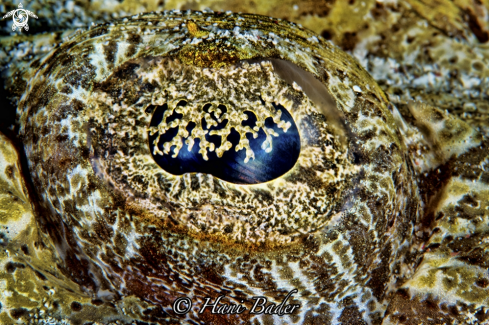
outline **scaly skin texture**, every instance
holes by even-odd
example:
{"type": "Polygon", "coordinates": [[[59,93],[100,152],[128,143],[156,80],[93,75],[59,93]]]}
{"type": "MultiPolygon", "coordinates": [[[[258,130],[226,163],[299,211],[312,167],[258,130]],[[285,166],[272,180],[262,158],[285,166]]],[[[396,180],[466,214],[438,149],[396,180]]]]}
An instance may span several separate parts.
{"type": "MultiPolygon", "coordinates": [[[[26,298],[13,297],[5,300],[4,322],[29,320],[43,298],[20,286],[25,277],[32,288],[49,282],[63,298],[51,297],[42,317],[78,321],[141,320],[162,323],[275,323],[368,324],[471,323],[484,321],[488,296],[485,252],[488,211],[487,140],[469,124],[438,108],[418,102],[407,102],[396,108],[366,71],[355,60],[313,33],[284,21],[251,15],[170,12],[143,15],[101,26],[75,36],[43,58],[15,66],[8,72],[19,77],[8,84],[12,94],[19,94],[19,124],[32,181],[37,224],[29,223],[30,234],[19,242],[45,244],[33,258],[13,244],[6,246],[16,255],[5,257],[8,290],[26,298]],[[177,123],[187,120],[207,102],[226,105],[228,112],[243,110],[236,105],[254,106],[261,97],[268,112],[252,111],[257,115],[271,116],[274,112],[267,103],[279,103],[291,113],[301,135],[301,154],[295,167],[278,179],[259,185],[235,185],[204,174],[170,175],[153,162],[147,141],[152,107],[166,103],[171,108],[184,98],[194,108],[177,123]],[[177,296],[191,296],[198,308],[205,298],[226,295],[227,301],[251,307],[250,297],[263,295],[278,304],[293,287],[299,290],[293,301],[302,305],[296,314],[275,318],[268,316],[198,314],[197,307],[183,317],[172,312],[170,305],[177,296]],[[268,58],[287,60],[316,77],[335,101],[328,110],[310,98],[306,88],[286,81],[268,58]],[[39,257],[40,251],[57,264],[50,272],[39,257]]],[[[484,131],[485,119],[475,126],[484,131]]]]}

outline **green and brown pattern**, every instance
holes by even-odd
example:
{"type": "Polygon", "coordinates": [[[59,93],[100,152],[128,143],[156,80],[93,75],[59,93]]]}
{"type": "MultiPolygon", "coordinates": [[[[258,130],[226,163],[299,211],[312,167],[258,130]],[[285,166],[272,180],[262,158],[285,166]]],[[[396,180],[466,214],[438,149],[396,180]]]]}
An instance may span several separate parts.
{"type": "MultiPolygon", "coordinates": [[[[439,12],[448,19],[426,15],[423,3],[381,3],[352,1],[324,3],[307,12],[308,2],[290,3],[289,17],[321,33],[322,37],[298,25],[275,18],[227,12],[173,11],[135,15],[74,33],[61,44],[52,46],[69,33],[58,32],[40,37],[7,37],[0,40],[8,52],[0,52],[1,63],[9,63],[5,83],[18,108],[18,133],[26,158],[19,157],[10,139],[1,137],[0,243],[4,248],[0,253],[0,318],[3,323],[76,324],[133,324],[477,324],[485,322],[489,295],[486,250],[489,227],[489,155],[485,109],[487,70],[487,54],[483,44],[468,52],[471,43],[484,42],[487,28],[478,17],[488,13],[455,3],[439,12]],[[270,103],[279,103],[291,113],[301,135],[301,153],[295,166],[280,178],[258,185],[231,184],[206,174],[169,175],[152,160],[148,142],[152,106],[166,104],[173,109],[182,99],[188,103],[181,122],[204,117],[203,105],[226,106],[230,126],[240,129],[240,113],[253,110],[259,122],[270,116],[282,123],[270,103]],[[245,305],[249,311],[253,296],[264,296],[277,304],[293,289],[299,289],[292,302],[302,306],[290,316],[199,314],[204,297],[226,296],[225,302],[245,305]],[[172,312],[171,303],[180,296],[192,297],[195,308],[183,317],[172,312]],[[429,51],[418,52],[409,46],[430,39],[429,51]],[[444,56],[464,53],[445,71],[444,56]],[[327,37],[355,55],[356,60],[323,38],[327,37]],[[403,50],[392,51],[398,38],[402,37],[403,50]],[[268,109],[253,109],[260,98],[268,109]],[[432,54],[440,52],[438,62],[429,61],[432,54]],[[458,48],[459,52],[441,51],[443,47],[458,48]],[[459,77],[437,80],[452,75],[455,68],[459,77]],[[400,29],[384,32],[398,23],[400,29]],[[428,35],[432,27],[439,34],[428,35]]],[[[85,20],[105,19],[103,5],[85,20]]],[[[202,153],[228,147],[214,148],[200,141],[202,153]]],[[[130,0],[111,10],[132,10],[130,0]]],[[[58,23],[45,16],[50,26],[66,24],[62,18],[58,23]]],[[[242,134],[258,132],[242,126],[242,134]]]]}

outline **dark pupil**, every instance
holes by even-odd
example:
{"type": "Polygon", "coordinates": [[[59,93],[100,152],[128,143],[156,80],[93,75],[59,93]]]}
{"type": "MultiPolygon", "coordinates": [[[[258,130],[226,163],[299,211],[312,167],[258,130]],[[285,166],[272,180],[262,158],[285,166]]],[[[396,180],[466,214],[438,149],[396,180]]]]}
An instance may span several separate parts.
{"type": "MultiPolygon", "coordinates": [[[[196,138],[190,153],[186,144],[179,151],[177,157],[173,158],[175,146],[172,146],[170,152],[164,155],[154,154],[154,141],[159,134],[149,135],[150,151],[157,164],[169,173],[176,175],[182,175],[186,173],[207,173],[228,182],[239,184],[257,184],[272,180],[284,174],[294,166],[299,156],[300,150],[300,136],[296,125],[291,115],[283,106],[274,104],[274,108],[282,111],[281,121],[292,123],[286,133],[275,124],[271,116],[265,120],[265,127],[274,129],[278,136],[273,138],[273,144],[272,151],[267,153],[262,147],[262,143],[267,139],[264,131],[260,128],[257,138],[253,138],[252,134],[248,133],[247,138],[256,157],[245,163],[246,153],[244,148],[236,153],[235,149],[241,136],[233,127],[226,140],[232,143],[232,147],[219,158],[215,151],[207,152],[208,160],[204,160],[199,152],[200,146],[200,139],[196,138]]],[[[168,108],[166,104],[158,107],[148,107],[147,112],[154,111],[150,126],[157,127],[162,120],[164,113],[168,108]]],[[[169,142],[178,134],[178,126],[168,130],[160,136],[158,147],[162,152],[164,143],[169,142]]],[[[241,122],[243,126],[247,125],[253,128],[256,122],[256,117],[252,112],[246,111],[248,119],[241,122]]],[[[217,135],[206,134],[207,141],[214,143],[217,149],[221,144],[221,137],[217,135]]],[[[228,121],[224,120],[216,126],[208,128],[203,118],[203,128],[210,131],[224,128],[228,121]]],[[[184,117],[174,111],[166,120],[167,124],[176,119],[184,117]]],[[[196,123],[190,122],[187,126],[187,130],[191,133],[196,123]]],[[[226,107],[220,104],[219,109],[225,113],[226,107]]],[[[206,105],[203,109],[207,112],[210,105],[206,105]]],[[[181,101],[178,105],[186,105],[186,101],[181,101]]],[[[212,118],[217,121],[216,117],[211,113],[212,118]]]]}

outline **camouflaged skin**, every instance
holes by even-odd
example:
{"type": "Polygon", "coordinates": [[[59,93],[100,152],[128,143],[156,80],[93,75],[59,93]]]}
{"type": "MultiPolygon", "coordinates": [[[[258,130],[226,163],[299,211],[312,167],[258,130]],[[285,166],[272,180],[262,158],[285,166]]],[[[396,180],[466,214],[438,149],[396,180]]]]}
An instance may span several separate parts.
{"type": "MultiPolygon", "coordinates": [[[[89,184],[85,190],[72,193],[66,189],[72,182],[64,183],[62,177],[79,166],[93,166],[93,153],[69,155],[71,151],[87,147],[88,133],[78,122],[83,120],[84,103],[75,102],[66,88],[52,99],[43,99],[43,89],[53,89],[48,81],[34,89],[31,99],[37,103],[54,102],[43,116],[43,105],[32,105],[39,120],[74,119],[74,129],[82,130],[71,143],[72,128],[45,130],[56,134],[38,138],[33,130],[41,131],[46,123],[26,123],[26,144],[31,156],[46,155],[58,168],[51,169],[52,176],[34,173],[34,186],[42,189],[50,187],[52,191],[37,190],[45,203],[38,207],[45,243],[52,239],[60,258],[57,277],[61,283],[77,283],[81,286],[53,304],[36,309],[42,299],[28,294],[29,290],[18,288],[19,281],[12,277],[7,280],[11,291],[29,299],[8,299],[5,303],[7,311],[0,314],[8,321],[22,322],[42,310],[41,322],[55,319],[109,322],[112,316],[128,323],[131,319],[159,322],[185,322],[169,312],[169,301],[183,288],[197,296],[211,292],[217,296],[221,292],[236,299],[261,292],[279,301],[290,288],[298,287],[297,302],[302,303],[301,313],[287,318],[255,320],[264,323],[420,324],[482,323],[486,320],[487,282],[484,253],[487,228],[487,141],[475,129],[441,109],[423,103],[406,101],[397,108],[389,103],[370,77],[353,61],[319,37],[306,41],[312,35],[303,30],[295,41],[317,50],[324,63],[314,57],[312,68],[300,60],[282,56],[312,73],[328,87],[346,121],[347,146],[343,148],[339,138],[335,150],[346,150],[351,178],[345,181],[345,190],[336,203],[340,212],[330,216],[322,231],[313,231],[299,239],[299,243],[278,247],[254,244],[251,250],[245,243],[229,240],[229,233],[209,238],[196,231],[170,226],[171,231],[161,232],[129,219],[116,217],[107,219],[110,228],[99,228],[87,209],[81,210],[88,218],[80,220],[80,211],[69,212],[70,201],[86,203],[90,187],[104,191],[100,198],[111,197],[118,209],[128,209],[135,216],[143,216],[137,205],[114,193],[117,186],[104,184],[100,179],[109,174],[91,171],[96,177],[80,178],[89,184]],[[141,241],[132,229],[152,233],[141,241]],[[154,271],[159,281],[147,280],[143,273],[154,271]],[[138,272],[124,272],[124,266],[132,264],[138,272]],[[201,255],[188,254],[193,245],[199,248],[201,255]],[[71,229],[89,229],[90,222],[94,232],[65,231],[71,229]],[[71,100],[70,104],[59,110],[56,103],[71,100]],[[163,303],[168,315],[154,308],[163,303]],[[390,144],[388,155],[377,152],[390,144]],[[153,240],[167,237],[166,244],[153,240]],[[340,72],[330,68],[337,65],[343,68],[340,72]],[[229,272],[219,266],[232,265],[229,272]],[[39,142],[47,144],[41,148],[34,144],[39,142]],[[359,87],[362,92],[353,91],[353,86],[359,87]],[[151,287],[155,288],[152,294],[146,294],[151,287]],[[174,268],[179,262],[187,266],[174,268]]],[[[117,82],[139,92],[148,91],[143,83],[135,82],[139,72],[119,70],[117,82]]],[[[109,61],[100,43],[98,61],[89,75],[95,82],[109,61]]],[[[85,96],[86,101],[94,101],[100,109],[107,100],[122,100],[114,95],[95,89],[95,99],[85,96]]],[[[244,322],[236,319],[221,319],[213,315],[187,315],[202,323],[244,322]]],[[[20,252],[7,273],[25,276],[25,258],[20,252]]],[[[24,80],[47,75],[34,63],[24,80]]],[[[53,61],[53,74],[70,80],[58,62],[53,61]]],[[[188,28],[187,37],[202,38],[202,29],[197,22],[198,29],[188,28]]],[[[140,197],[141,189],[134,185],[124,188],[130,196],[140,197]]],[[[39,286],[49,280],[26,276],[31,286],[39,286]]],[[[142,45],[134,55],[139,58],[150,55],[142,45]]],[[[63,46],[71,49],[80,40],[91,40],[89,36],[78,35],[81,39],[63,46]]],[[[172,58],[188,65],[187,57],[173,53],[172,58]]],[[[146,222],[158,225],[154,217],[144,216],[146,222]]],[[[237,59],[248,59],[250,53],[243,51],[237,59]]],[[[33,169],[42,170],[44,161],[39,160],[33,169]]],[[[328,131],[338,139],[338,127],[328,131]]],[[[77,61],[65,59],[73,67],[77,61]]],[[[41,270],[42,261],[32,271],[41,270]]],[[[98,29],[117,29],[117,25],[98,29]]],[[[274,21],[269,25],[282,24],[286,22],[274,21]]],[[[327,121],[333,118],[323,111],[327,121]]],[[[60,51],[51,55],[66,56],[60,51]]],[[[301,91],[289,86],[289,91],[301,91]]],[[[142,30],[152,29],[144,24],[142,30]]],[[[18,81],[18,89],[25,87],[18,81]]],[[[229,63],[227,67],[240,67],[229,63]]],[[[29,120],[27,112],[23,118],[29,120]]]]}
{"type": "MultiPolygon", "coordinates": [[[[139,15],[116,24],[97,27],[65,44],[42,61],[19,104],[22,137],[34,187],[47,189],[40,194],[42,210],[49,214],[46,221],[58,251],[66,257],[65,271],[73,274],[72,279],[96,295],[133,295],[162,306],[167,313],[176,317],[168,307],[177,296],[192,296],[196,305],[206,297],[229,293],[229,299],[251,301],[252,297],[265,293],[278,302],[294,285],[301,288],[302,311],[294,315],[281,317],[282,322],[304,322],[315,314],[332,322],[353,317],[369,320],[380,317],[389,289],[402,275],[393,273],[396,268],[413,269],[414,260],[404,260],[410,249],[420,204],[411,166],[395,128],[395,122],[383,93],[357,63],[325,41],[320,42],[314,34],[286,22],[276,22],[266,17],[227,14],[181,13],[139,15]],[[292,114],[301,134],[301,154],[295,167],[283,176],[262,185],[234,185],[204,174],[189,174],[176,177],[163,171],[151,158],[147,142],[149,106],[167,103],[171,108],[184,98],[196,112],[208,102],[225,105],[229,113],[239,112],[243,106],[260,116],[252,97],[260,95],[264,102],[280,103],[292,114]],[[289,85],[277,75],[267,57],[293,62],[321,80],[336,102],[336,109],[343,117],[344,137],[328,125],[333,118],[311,101],[297,84],[289,85]],[[241,63],[245,59],[263,59],[261,62],[241,63]],[[346,298],[350,302],[347,309],[340,308],[346,298]],[[244,97],[232,100],[232,92],[244,97]]],[[[199,315],[196,308],[185,319],[200,322],[215,317],[226,323],[233,320],[265,322],[270,316],[233,316],[199,315]]]]}
{"type": "MultiPolygon", "coordinates": [[[[22,4],[28,9],[38,14],[39,18],[28,21],[32,30],[50,31],[54,34],[44,34],[41,46],[34,45],[30,40],[32,33],[11,39],[0,54],[2,65],[13,57],[6,52],[16,49],[15,56],[22,58],[28,63],[37,55],[42,56],[56,44],[64,41],[79,28],[84,29],[92,23],[100,23],[143,12],[177,9],[182,10],[199,10],[228,11],[260,14],[289,20],[302,25],[329,40],[355,57],[359,62],[374,78],[400,109],[404,109],[409,100],[420,100],[450,112],[468,122],[481,132],[488,134],[487,120],[489,109],[487,102],[488,62],[489,18],[488,14],[489,2],[485,0],[454,1],[448,0],[424,1],[413,0],[403,1],[379,1],[371,0],[337,1],[291,0],[262,2],[251,0],[204,0],[196,1],[174,0],[169,1],[149,0],[140,1],[126,0],[121,2],[109,1],[74,1],[40,0],[22,4]]],[[[3,20],[4,33],[11,33],[11,21],[3,20]]],[[[6,0],[3,12],[14,9],[18,6],[6,0]]],[[[21,65],[17,60],[16,66],[21,65]]]]}

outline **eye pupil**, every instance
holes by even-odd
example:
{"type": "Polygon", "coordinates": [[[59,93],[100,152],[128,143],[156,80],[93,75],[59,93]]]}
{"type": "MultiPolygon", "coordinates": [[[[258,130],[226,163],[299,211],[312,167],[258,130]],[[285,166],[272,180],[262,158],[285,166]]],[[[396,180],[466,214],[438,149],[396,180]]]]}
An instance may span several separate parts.
{"type": "Polygon", "coordinates": [[[168,104],[156,107],[150,123],[149,142],[151,153],[156,163],[167,172],[176,175],[182,175],[186,173],[203,173],[210,174],[225,181],[238,184],[258,184],[278,178],[287,172],[295,165],[300,153],[300,136],[296,125],[291,115],[282,105],[273,104],[276,110],[280,112],[280,120],[284,125],[278,126],[272,117],[268,117],[262,125],[258,127],[256,115],[250,111],[244,111],[242,125],[249,131],[242,135],[232,126],[226,136],[225,130],[228,121],[225,117],[229,109],[224,105],[214,106],[207,104],[202,107],[204,117],[199,121],[186,121],[184,115],[177,112],[178,106],[183,107],[188,103],[184,101],[180,101],[170,113],[168,104]],[[205,152],[201,147],[202,138],[196,137],[200,130],[195,130],[199,122],[204,134],[204,139],[210,144],[205,152]],[[249,147],[243,147],[240,143],[247,143],[249,147]],[[251,160],[249,151],[253,152],[251,160]],[[175,142],[177,136],[182,137],[175,142]]]}

